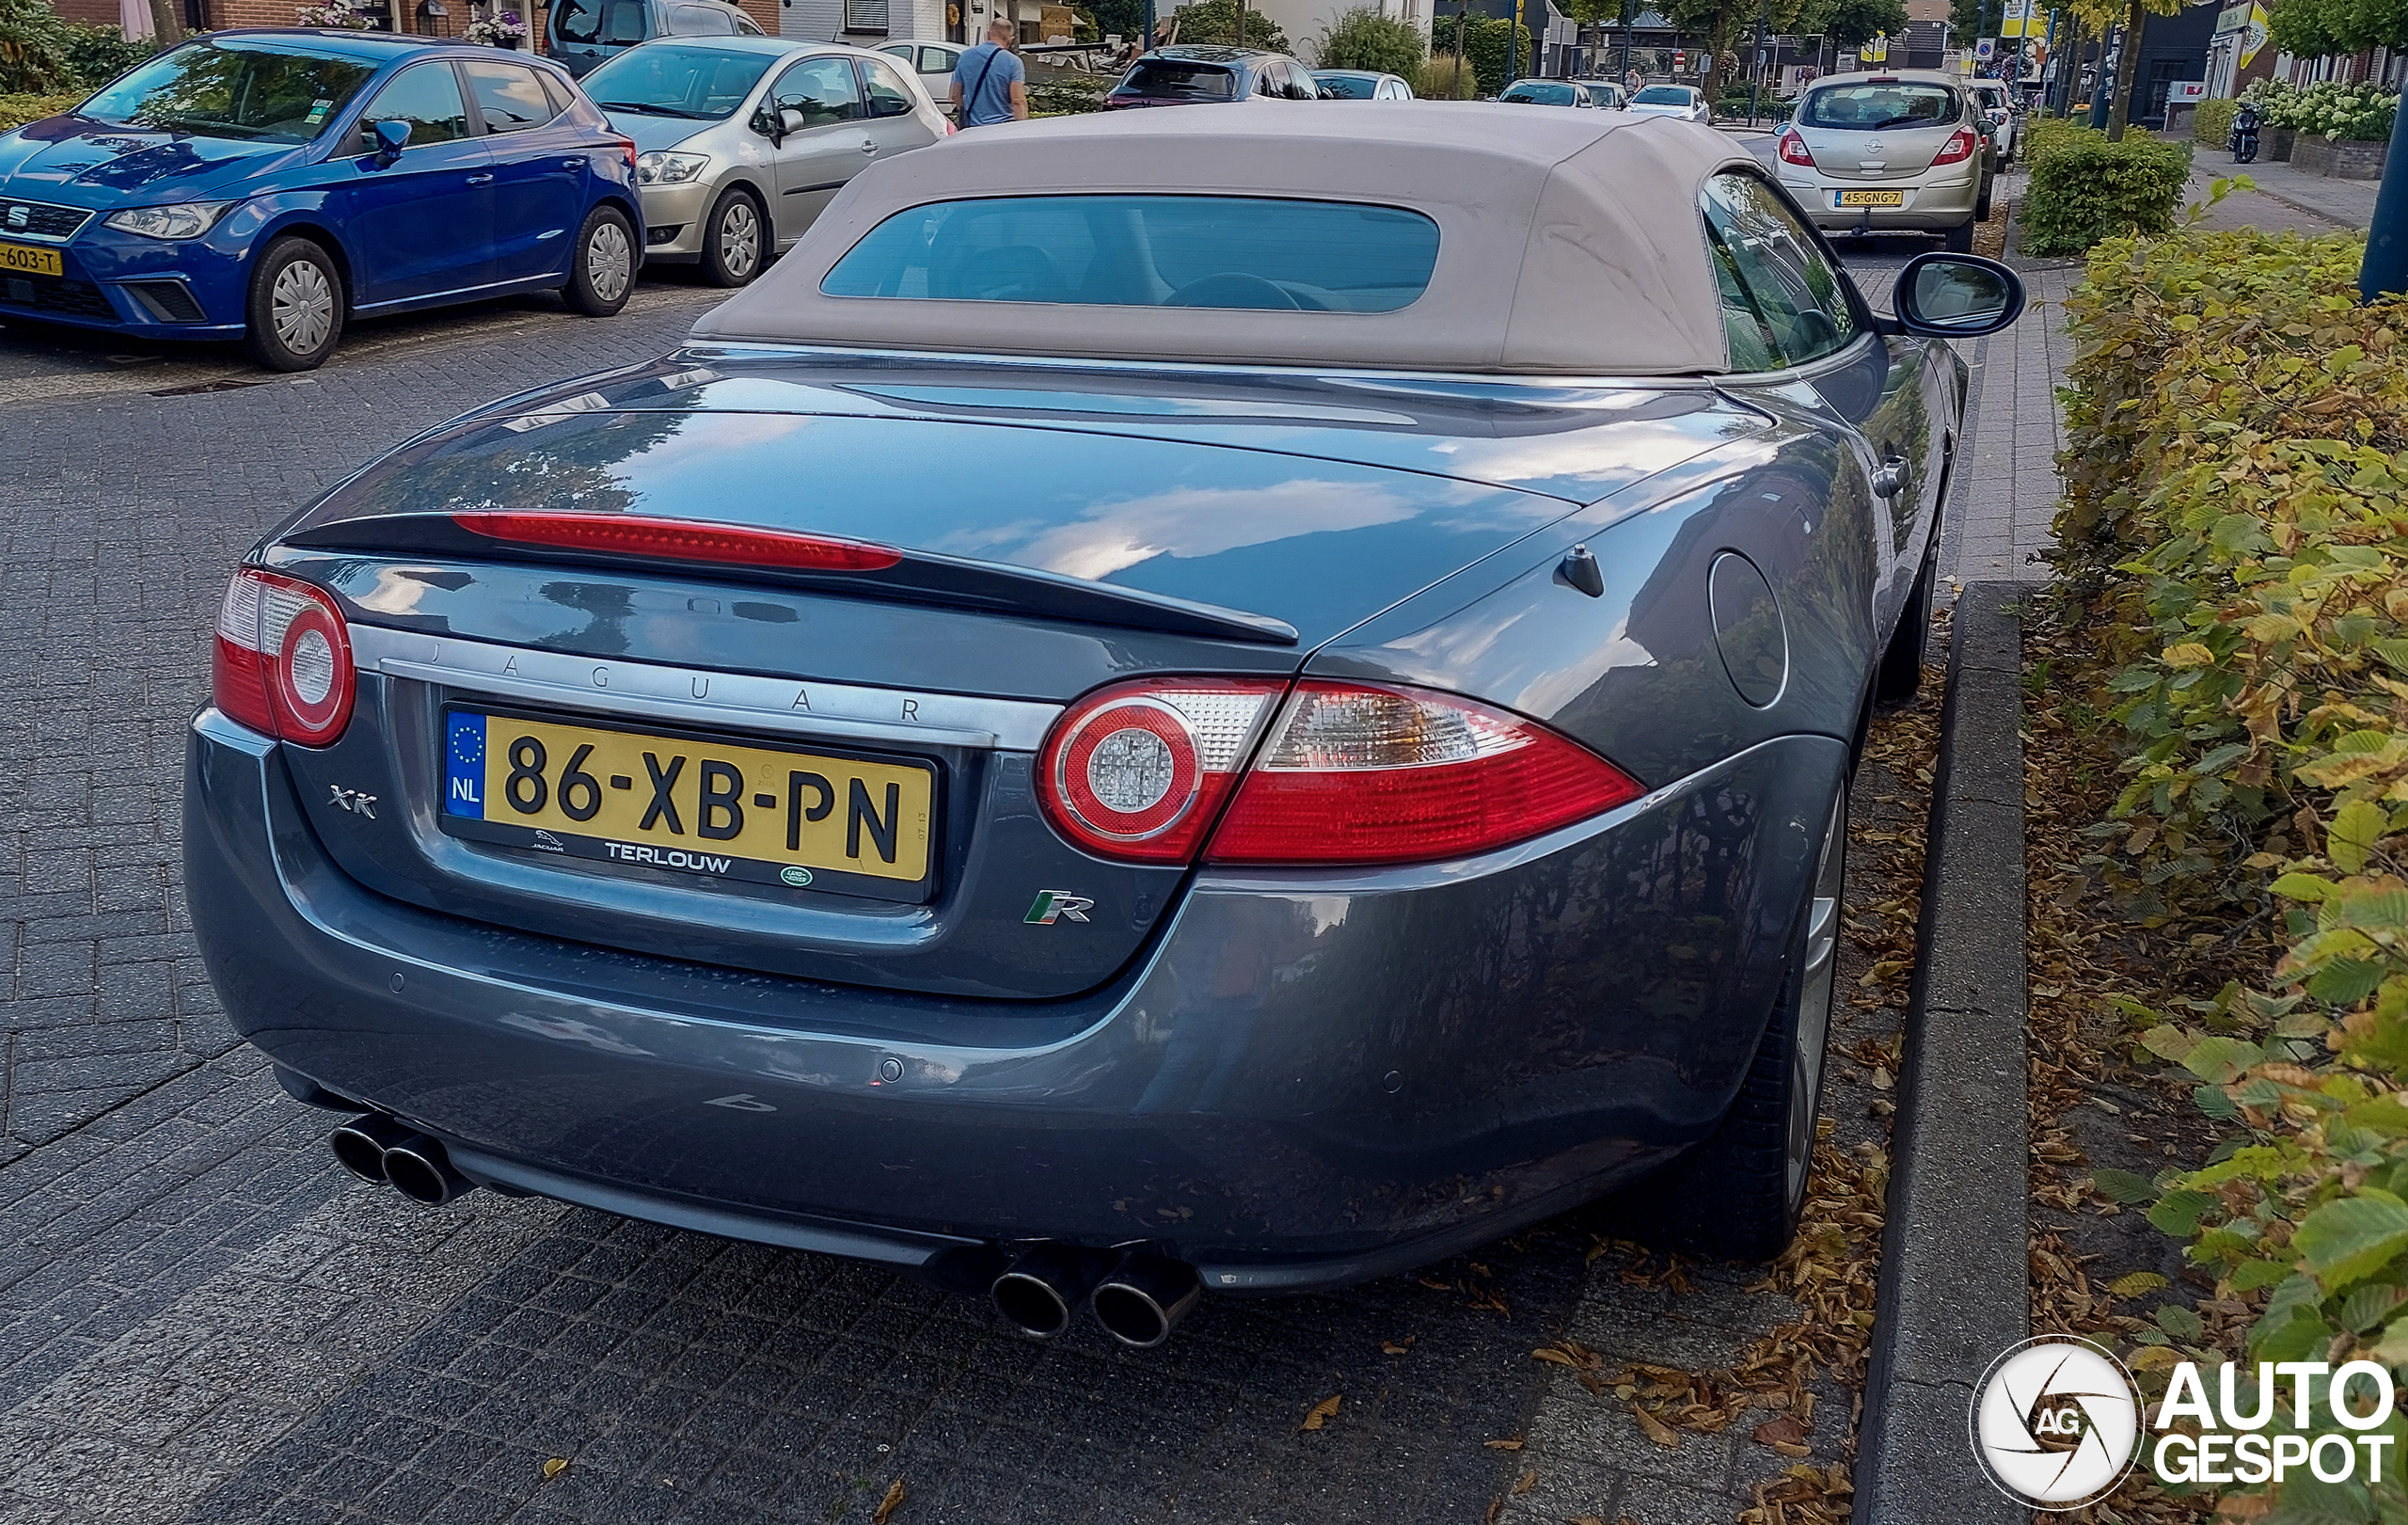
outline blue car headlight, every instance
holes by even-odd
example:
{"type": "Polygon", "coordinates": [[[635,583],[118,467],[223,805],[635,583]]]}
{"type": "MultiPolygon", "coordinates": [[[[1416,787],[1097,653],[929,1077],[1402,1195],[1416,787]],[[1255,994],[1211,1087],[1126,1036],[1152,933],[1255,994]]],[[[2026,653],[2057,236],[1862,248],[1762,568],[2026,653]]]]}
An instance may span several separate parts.
{"type": "Polygon", "coordinates": [[[123,209],[106,216],[104,226],[150,237],[166,240],[188,240],[206,234],[234,203],[229,202],[189,202],[164,206],[123,209]]]}

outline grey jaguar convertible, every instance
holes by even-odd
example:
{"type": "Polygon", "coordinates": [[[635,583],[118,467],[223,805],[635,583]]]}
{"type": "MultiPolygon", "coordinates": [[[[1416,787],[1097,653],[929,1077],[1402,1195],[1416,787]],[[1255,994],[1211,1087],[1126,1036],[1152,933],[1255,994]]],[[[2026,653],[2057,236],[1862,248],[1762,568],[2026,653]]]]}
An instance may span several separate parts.
{"type": "Polygon", "coordinates": [[[1938,338],[1992,332],[2020,311],[2016,278],[1972,256],[1923,255],[1877,313],[1749,154],[1690,123],[1617,114],[1370,103],[1348,110],[1117,113],[974,135],[859,175],[784,260],[661,359],[502,401],[407,441],[283,523],[236,570],[216,629],[214,698],[190,731],[188,847],[192,914],[227,1008],[297,1097],[353,1113],[334,1146],[356,1172],[433,1203],[477,1185],[916,1269],[1045,1336],[1086,1310],[1131,1345],[1158,1343],[1199,1295],[1322,1288],[1405,1270],[1640,1180],[1670,1238],[1719,1254],[1772,1255],[1792,1232],[1806,1183],[1832,978],[1850,763],[1873,705],[1915,688],[1965,368],[1938,338]]]}

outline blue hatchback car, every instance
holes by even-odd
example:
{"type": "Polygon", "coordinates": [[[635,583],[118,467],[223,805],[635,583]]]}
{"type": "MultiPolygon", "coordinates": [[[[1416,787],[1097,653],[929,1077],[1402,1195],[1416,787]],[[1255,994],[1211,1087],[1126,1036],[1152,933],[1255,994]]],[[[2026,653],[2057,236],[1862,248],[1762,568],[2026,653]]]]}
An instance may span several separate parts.
{"type": "Polygon", "coordinates": [[[332,351],[348,318],[556,288],[585,315],[612,315],[626,304],[644,248],[634,151],[555,64],[485,47],[373,33],[281,28],[224,31],[192,40],[140,65],[69,112],[0,135],[0,314],[162,338],[244,339],[254,358],[277,371],[313,369],[332,351]]]}

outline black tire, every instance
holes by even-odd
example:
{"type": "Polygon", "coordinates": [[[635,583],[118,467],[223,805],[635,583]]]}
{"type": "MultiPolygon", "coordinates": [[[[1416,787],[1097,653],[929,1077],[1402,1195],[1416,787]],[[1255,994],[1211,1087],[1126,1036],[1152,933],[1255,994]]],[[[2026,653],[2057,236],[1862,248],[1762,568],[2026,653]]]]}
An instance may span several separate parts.
{"type": "Polygon", "coordinates": [[[1935,523],[1930,547],[1908,603],[1879,662],[1875,680],[1874,698],[1879,704],[1899,704],[1913,699],[1920,691],[1935,589],[1939,532],[1935,523]]]}
{"type": "Polygon", "coordinates": [[[324,246],[309,238],[294,235],[276,238],[253,262],[246,303],[245,346],[251,358],[264,368],[282,373],[313,370],[327,358],[341,340],[348,301],[339,265],[324,246]]]}
{"type": "Polygon", "coordinates": [[[640,259],[629,220],[615,208],[604,204],[590,213],[578,235],[568,280],[560,290],[571,310],[591,317],[613,316],[625,307],[631,294],[640,259]]]}
{"type": "Polygon", "coordinates": [[[1948,253],[1972,253],[1975,220],[1970,220],[1947,230],[1943,236],[1943,247],[1948,253]]]}
{"type": "Polygon", "coordinates": [[[1778,1258],[1795,1236],[1809,1183],[1830,1017],[1845,870],[1849,790],[1845,778],[1833,804],[1814,882],[1792,938],[1781,993],[1738,1093],[1716,1132],[1632,1193],[1639,1234],[1656,1248],[1671,1248],[1701,1256],[1763,1262],[1778,1258]]]}
{"type": "Polygon", "coordinates": [[[768,218],[758,200],[742,187],[729,187],[714,203],[702,228],[701,271],[710,284],[730,289],[749,284],[768,262],[773,240],[768,218]]]}
{"type": "Polygon", "coordinates": [[[1981,186],[1974,214],[1974,222],[1985,223],[1990,219],[1992,212],[1992,197],[1994,182],[1993,177],[1986,177],[1981,186]]]}

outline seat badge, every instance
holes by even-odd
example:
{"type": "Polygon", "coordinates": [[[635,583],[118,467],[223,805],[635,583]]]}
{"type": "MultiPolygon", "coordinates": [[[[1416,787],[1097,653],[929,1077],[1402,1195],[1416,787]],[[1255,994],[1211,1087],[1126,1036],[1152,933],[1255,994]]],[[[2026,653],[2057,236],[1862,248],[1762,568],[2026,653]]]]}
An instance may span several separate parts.
{"type": "Polygon", "coordinates": [[[1025,924],[1052,926],[1060,918],[1083,924],[1089,920],[1085,913],[1095,905],[1094,899],[1057,890],[1040,890],[1024,917],[1025,924]]]}

